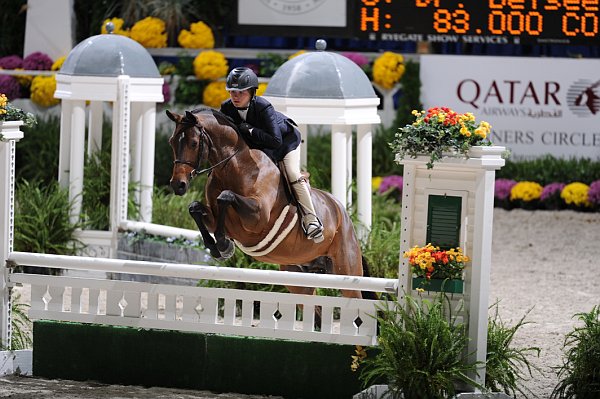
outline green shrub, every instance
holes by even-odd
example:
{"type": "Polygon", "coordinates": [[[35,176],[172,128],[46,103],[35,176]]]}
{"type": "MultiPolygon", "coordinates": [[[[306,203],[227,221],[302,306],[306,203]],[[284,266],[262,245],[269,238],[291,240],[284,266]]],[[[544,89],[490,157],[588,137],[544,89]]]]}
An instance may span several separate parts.
{"type": "Polygon", "coordinates": [[[527,387],[521,387],[520,381],[525,381],[524,370],[532,377],[532,368],[540,372],[539,368],[531,364],[528,357],[533,354],[539,357],[540,348],[534,347],[515,348],[513,344],[513,340],[518,330],[524,325],[529,324],[525,319],[529,311],[515,324],[511,326],[506,325],[499,315],[498,308],[498,302],[491,306],[495,308],[493,315],[488,318],[487,352],[485,385],[490,391],[495,392],[502,391],[509,395],[516,396],[517,391],[525,397],[529,394],[533,394],[527,387]]]}
{"type": "Polygon", "coordinates": [[[18,292],[13,295],[11,302],[11,343],[10,348],[5,348],[0,344],[0,350],[17,350],[28,349],[32,347],[32,323],[27,314],[30,305],[21,301],[21,294],[18,292]]]}
{"type": "Polygon", "coordinates": [[[60,136],[60,121],[58,117],[50,117],[46,119],[38,119],[38,123],[31,127],[23,127],[24,138],[17,143],[16,160],[16,176],[18,180],[25,180],[30,181],[37,180],[48,183],[56,180],[58,175],[58,167],[60,136]]]}
{"type": "Polygon", "coordinates": [[[17,185],[16,190],[14,251],[54,254],[74,255],[82,245],[73,238],[75,230],[81,226],[77,224],[72,225],[69,220],[72,205],[69,201],[68,191],[60,187],[56,181],[48,184],[39,180],[31,182],[22,181],[17,185]]]}
{"type": "Polygon", "coordinates": [[[379,346],[370,352],[377,353],[373,356],[367,356],[363,361],[359,378],[365,387],[383,381],[388,384],[389,390],[393,397],[400,397],[401,393],[405,399],[439,399],[452,397],[456,392],[455,384],[459,382],[475,387],[482,388],[466,374],[476,372],[477,364],[469,362],[467,354],[468,338],[465,324],[460,323],[447,311],[446,296],[441,294],[433,300],[419,300],[407,295],[405,305],[397,301],[384,302],[378,309],[377,320],[379,324],[379,346]]]}
{"type": "Polygon", "coordinates": [[[556,399],[574,398],[579,399],[594,399],[600,397],[600,305],[595,305],[589,313],[579,313],[575,315],[584,325],[576,327],[566,335],[564,343],[565,355],[562,366],[558,370],[559,381],[552,393],[551,398],[556,399]]]}
{"type": "Polygon", "coordinates": [[[571,158],[567,159],[559,158],[550,155],[546,155],[535,159],[527,160],[515,160],[507,159],[505,166],[496,172],[496,178],[505,178],[517,181],[531,181],[539,183],[543,186],[555,182],[561,182],[565,183],[576,182],[581,182],[589,185],[593,181],[598,179],[600,175],[600,162],[586,158],[571,158]]]}

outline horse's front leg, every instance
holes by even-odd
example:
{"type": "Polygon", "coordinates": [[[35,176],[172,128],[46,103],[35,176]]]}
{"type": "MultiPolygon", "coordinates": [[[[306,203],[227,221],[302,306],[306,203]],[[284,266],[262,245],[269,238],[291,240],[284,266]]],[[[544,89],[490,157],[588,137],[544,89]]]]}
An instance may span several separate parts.
{"type": "MultiPolygon", "coordinates": [[[[217,223],[215,231],[216,245],[221,255],[226,258],[232,256],[235,248],[233,242],[225,236],[225,219],[228,207],[232,206],[241,219],[245,220],[249,218],[256,219],[254,223],[256,225],[260,219],[258,202],[254,199],[239,195],[230,190],[223,190],[216,199],[219,206],[219,213],[217,219],[217,223]]],[[[244,226],[239,226],[239,228],[244,228],[244,226]]]]}
{"type": "Polygon", "coordinates": [[[221,259],[221,254],[217,247],[216,242],[210,234],[204,220],[205,217],[209,216],[209,211],[207,207],[203,204],[197,201],[193,201],[189,206],[189,212],[192,217],[196,223],[201,234],[205,247],[209,249],[211,256],[216,259],[221,259]]]}

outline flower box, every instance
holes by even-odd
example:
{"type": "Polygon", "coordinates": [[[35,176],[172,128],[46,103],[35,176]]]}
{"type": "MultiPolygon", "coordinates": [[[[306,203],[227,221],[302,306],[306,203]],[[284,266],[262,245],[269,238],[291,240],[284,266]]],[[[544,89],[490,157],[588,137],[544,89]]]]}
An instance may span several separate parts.
{"type": "Polygon", "coordinates": [[[426,291],[442,292],[442,287],[444,292],[449,293],[457,293],[462,294],[464,287],[464,281],[460,279],[431,279],[427,280],[426,278],[418,277],[413,277],[412,282],[412,286],[413,290],[419,288],[420,288],[426,291]]]}

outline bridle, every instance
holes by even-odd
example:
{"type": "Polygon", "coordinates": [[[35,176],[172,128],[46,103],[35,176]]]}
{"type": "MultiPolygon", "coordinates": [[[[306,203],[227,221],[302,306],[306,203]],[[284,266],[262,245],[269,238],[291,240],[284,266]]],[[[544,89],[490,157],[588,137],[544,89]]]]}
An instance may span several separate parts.
{"type": "Polygon", "coordinates": [[[241,148],[236,149],[236,151],[227,157],[211,166],[207,168],[201,169],[200,168],[201,161],[204,150],[205,138],[208,143],[207,156],[211,149],[214,145],[212,139],[203,126],[196,123],[179,122],[183,124],[191,125],[192,128],[199,128],[194,130],[200,137],[200,146],[196,163],[186,160],[179,159],[182,152],[183,140],[185,137],[185,129],[181,129],[176,156],[178,157],[173,161],[174,165],[179,164],[184,164],[189,166],[193,169],[190,173],[190,179],[198,175],[211,171],[218,166],[223,164],[224,167],[229,160],[230,160],[240,152],[241,148]]]}

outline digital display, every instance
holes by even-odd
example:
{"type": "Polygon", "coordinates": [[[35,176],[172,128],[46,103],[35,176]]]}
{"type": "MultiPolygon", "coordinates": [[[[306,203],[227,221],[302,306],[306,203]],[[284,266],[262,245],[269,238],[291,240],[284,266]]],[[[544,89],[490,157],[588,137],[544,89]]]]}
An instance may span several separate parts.
{"type": "Polygon", "coordinates": [[[448,42],[467,43],[530,44],[600,44],[599,29],[599,0],[359,0],[355,15],[355,30],[358,36],[372,40],[448,42]]]}

